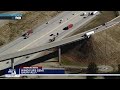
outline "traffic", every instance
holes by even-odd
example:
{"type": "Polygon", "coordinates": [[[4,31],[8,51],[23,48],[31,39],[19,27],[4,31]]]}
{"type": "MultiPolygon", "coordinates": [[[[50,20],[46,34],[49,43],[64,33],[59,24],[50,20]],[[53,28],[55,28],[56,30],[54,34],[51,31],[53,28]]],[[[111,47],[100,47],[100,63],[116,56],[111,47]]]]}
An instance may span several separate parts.
{"type": "MultiPolygon", "coordinates": [[[[79,15],[82,17],[84,18],[82,19],[86,18],[91,15],[95,15],[95,14],[100,12],[97,11],[92,11],[87,14],[86,12],[84,12],[81,14],[79,15]]],[[[57,35],[61,35],[57,32],[56,34],[52,34],[51,32],[50,36],[49,43],[55,41],[57,39],[55,38],[59,36],[57,35]]],[[[30,36],[31,34],[32,36],[33,30],[31,29],[29,30],[22,35],[24,38],[25,39],[29,38],[30,36]]],[[[69,24],[65,27],[61,30],[67,31],[65,30],[70,30],[75,26],[71,23],[69,24]]],[[[90,36],[91,35],[95,32],[88,32],[90,33],[86,33],[83,37],[84,37],[87,38],[85,37],[89,38],[90,36]]],[[[59,21],[59,25],[60,24],[64,22],[64,19],[60,19],[59,21]]],[[[76,15],[76,13],[71,14],[74,15],[76,15]]],[[[49,22],[46,22],[46,24],[49,24],[49,22]]],[[[67,19],[68,21],[68,18],[67,19]]]]}

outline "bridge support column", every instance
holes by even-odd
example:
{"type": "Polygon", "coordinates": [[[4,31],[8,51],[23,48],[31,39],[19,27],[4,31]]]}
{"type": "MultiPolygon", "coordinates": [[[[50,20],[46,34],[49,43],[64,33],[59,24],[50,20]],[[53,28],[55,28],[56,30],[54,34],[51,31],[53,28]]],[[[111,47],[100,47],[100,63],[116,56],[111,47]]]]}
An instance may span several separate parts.
{"type": "Polygon", "coordinates": [[[14,58],[11,58],[11,66],[14,71],[14,58]]]}
{"type": "Polygon", "coordinates": [[[61,65],[61,47],[59,47],[58,50],[58,61],[61,65]]]}

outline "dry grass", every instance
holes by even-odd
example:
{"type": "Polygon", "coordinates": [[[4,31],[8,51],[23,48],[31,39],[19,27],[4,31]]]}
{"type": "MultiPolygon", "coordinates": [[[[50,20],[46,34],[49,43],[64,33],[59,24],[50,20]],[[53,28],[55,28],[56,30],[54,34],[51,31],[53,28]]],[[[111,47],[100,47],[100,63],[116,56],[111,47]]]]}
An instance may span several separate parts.
{"type": "Polygon", "coordinates": [[[29,29],[33,29],[37,27],[39,25],[40,25],[50,19],[57,15],[59,13],[56,11],[25,11],[23,17],[23,19],[21,20],[15,21],[11,21],[7,24],[1,27],[0,30],[1,31],[0,36],[0,46],[6,44],[11,41],[15,39],[20,36],[21,36],[22,32],[23,32],[29,29]]]}
{"type": "Polygon", "coordinates": [[[93,36],[87,41],[83,47],[80,47],[80,45],[77,46],[63,55],[64,59],[68,60],[75,62],[77,62],[79,65],[84,66],[88,65],[90,62],[94,62],[98,65],[108,65],[115,66],[119,64],[120,64],[120,24],[117,25],[105,31],[101,31],[103,32],[98,33],[93,36]],[[71,59],[68,59],[69,58],[71,59]]]}
{"type": "MultiPolygon", "coordinates": [[[[116,67],[116,65],[120,64],[120,24],[119,24],[115,26],[110,28],[110,29],[101,32],[96,34],[89,39],[82,47],[80,45],[74,46],[76,47],[69,49],[71,50],[62,55],[63,60],[67,60],[68,64],[72,65],[71,64],[71,62],[76,63],[78,63],[75,65],[85,66],[89,66],[87,65],[91,62],[95,62],[98,65],[110,65],[114,67],[116,67]]],[[[78,31],[81,32],[91,29],[90,28],[96,27],[96,26],[108,21],[115,17],[112,11],[108,11],[110,12],[102,12],[105,13],[100,17],[96,17],[99,19],[94,20],[85,27],[84,26],[81,30],[80,28],[81,31],[78,31]],[[108,16],[104,16],[104,14],[108,14],[106,15],[108,16]]],[[[79,33],[77,31],[77,33],[75,33],[75,34],[79,33]]]]}

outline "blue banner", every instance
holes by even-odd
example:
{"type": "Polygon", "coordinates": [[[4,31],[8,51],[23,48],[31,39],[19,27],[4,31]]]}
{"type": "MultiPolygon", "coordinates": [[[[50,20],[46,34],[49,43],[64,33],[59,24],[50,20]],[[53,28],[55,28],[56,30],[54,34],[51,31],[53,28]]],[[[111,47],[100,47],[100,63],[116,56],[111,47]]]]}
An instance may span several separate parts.
{"type": "Polygon", "coordinates": [[[6,74],[17,74],[21,75],[22,73],[22,75],[35,74],[65,74],[65,70],[63,69],[61,69],[57,68],[59,69],[49,68],[35,67],[24,67],[20,68],[12,69],[7,69],[6,72],[6,74]]]}
{"type": "Polygon", "coordinates": [[[22,19],[22,14],[0,14],[0,19],[7,20],[18,20],[22,19]]]}

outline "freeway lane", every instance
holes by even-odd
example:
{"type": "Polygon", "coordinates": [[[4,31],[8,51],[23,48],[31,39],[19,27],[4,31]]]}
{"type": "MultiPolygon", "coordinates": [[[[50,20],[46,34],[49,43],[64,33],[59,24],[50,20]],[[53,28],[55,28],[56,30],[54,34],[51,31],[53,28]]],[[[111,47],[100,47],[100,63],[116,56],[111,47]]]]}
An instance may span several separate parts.
{"type": "MultiPolygon", "coordinates": [[[[61,30],[63,33],[63,30],[60,29],[62,29],[70,23],[73,23],[74,24],[82,20],[84,18],[79,15],[83,13],[83,11],[69,11],[69,15],[68,13],[67,15],[62,17],[63,21],[60,25],[59,22],[60,18],[50,25],[47,26],[41,30],[37,31],[38,29],[36,30],[37,32],[27,39],[25,40],[23,40],[19,42],[14,45],[13,46],[7,49],[5,48],[1,50],[0,56],[5,55],[10,53],[14,53],[15,52],[20,51],[31,48],[36,47],[40,45],[42,45],[46,43],[46,41],[47,43],[50,37],[48,36],[52,33],[58,32],[61,33],[61,30]],[[75,13],[75,15],[71,15],[74,13],[75,13]]],[[[19,58],[15,60],[15,65],[16,65],[25,61],[28,61],[37,55],[33,55],[35,56],[30,56],[30,58],[26,59],[26,57],[19,58]]],[[[10,67],[10,60],[8,64],[5,64],[9,61],[4,61],[6,62],[1,62],[0,64],[0,68],[1,70],[7,67],[10,67]]],[[[86,11],[87,13],[91,11],[86,11]]],[[[23,39],[22,36],[21,39],[23,39]]],[[[7,46],[9,47],[9,45],[7,46]]]]}

